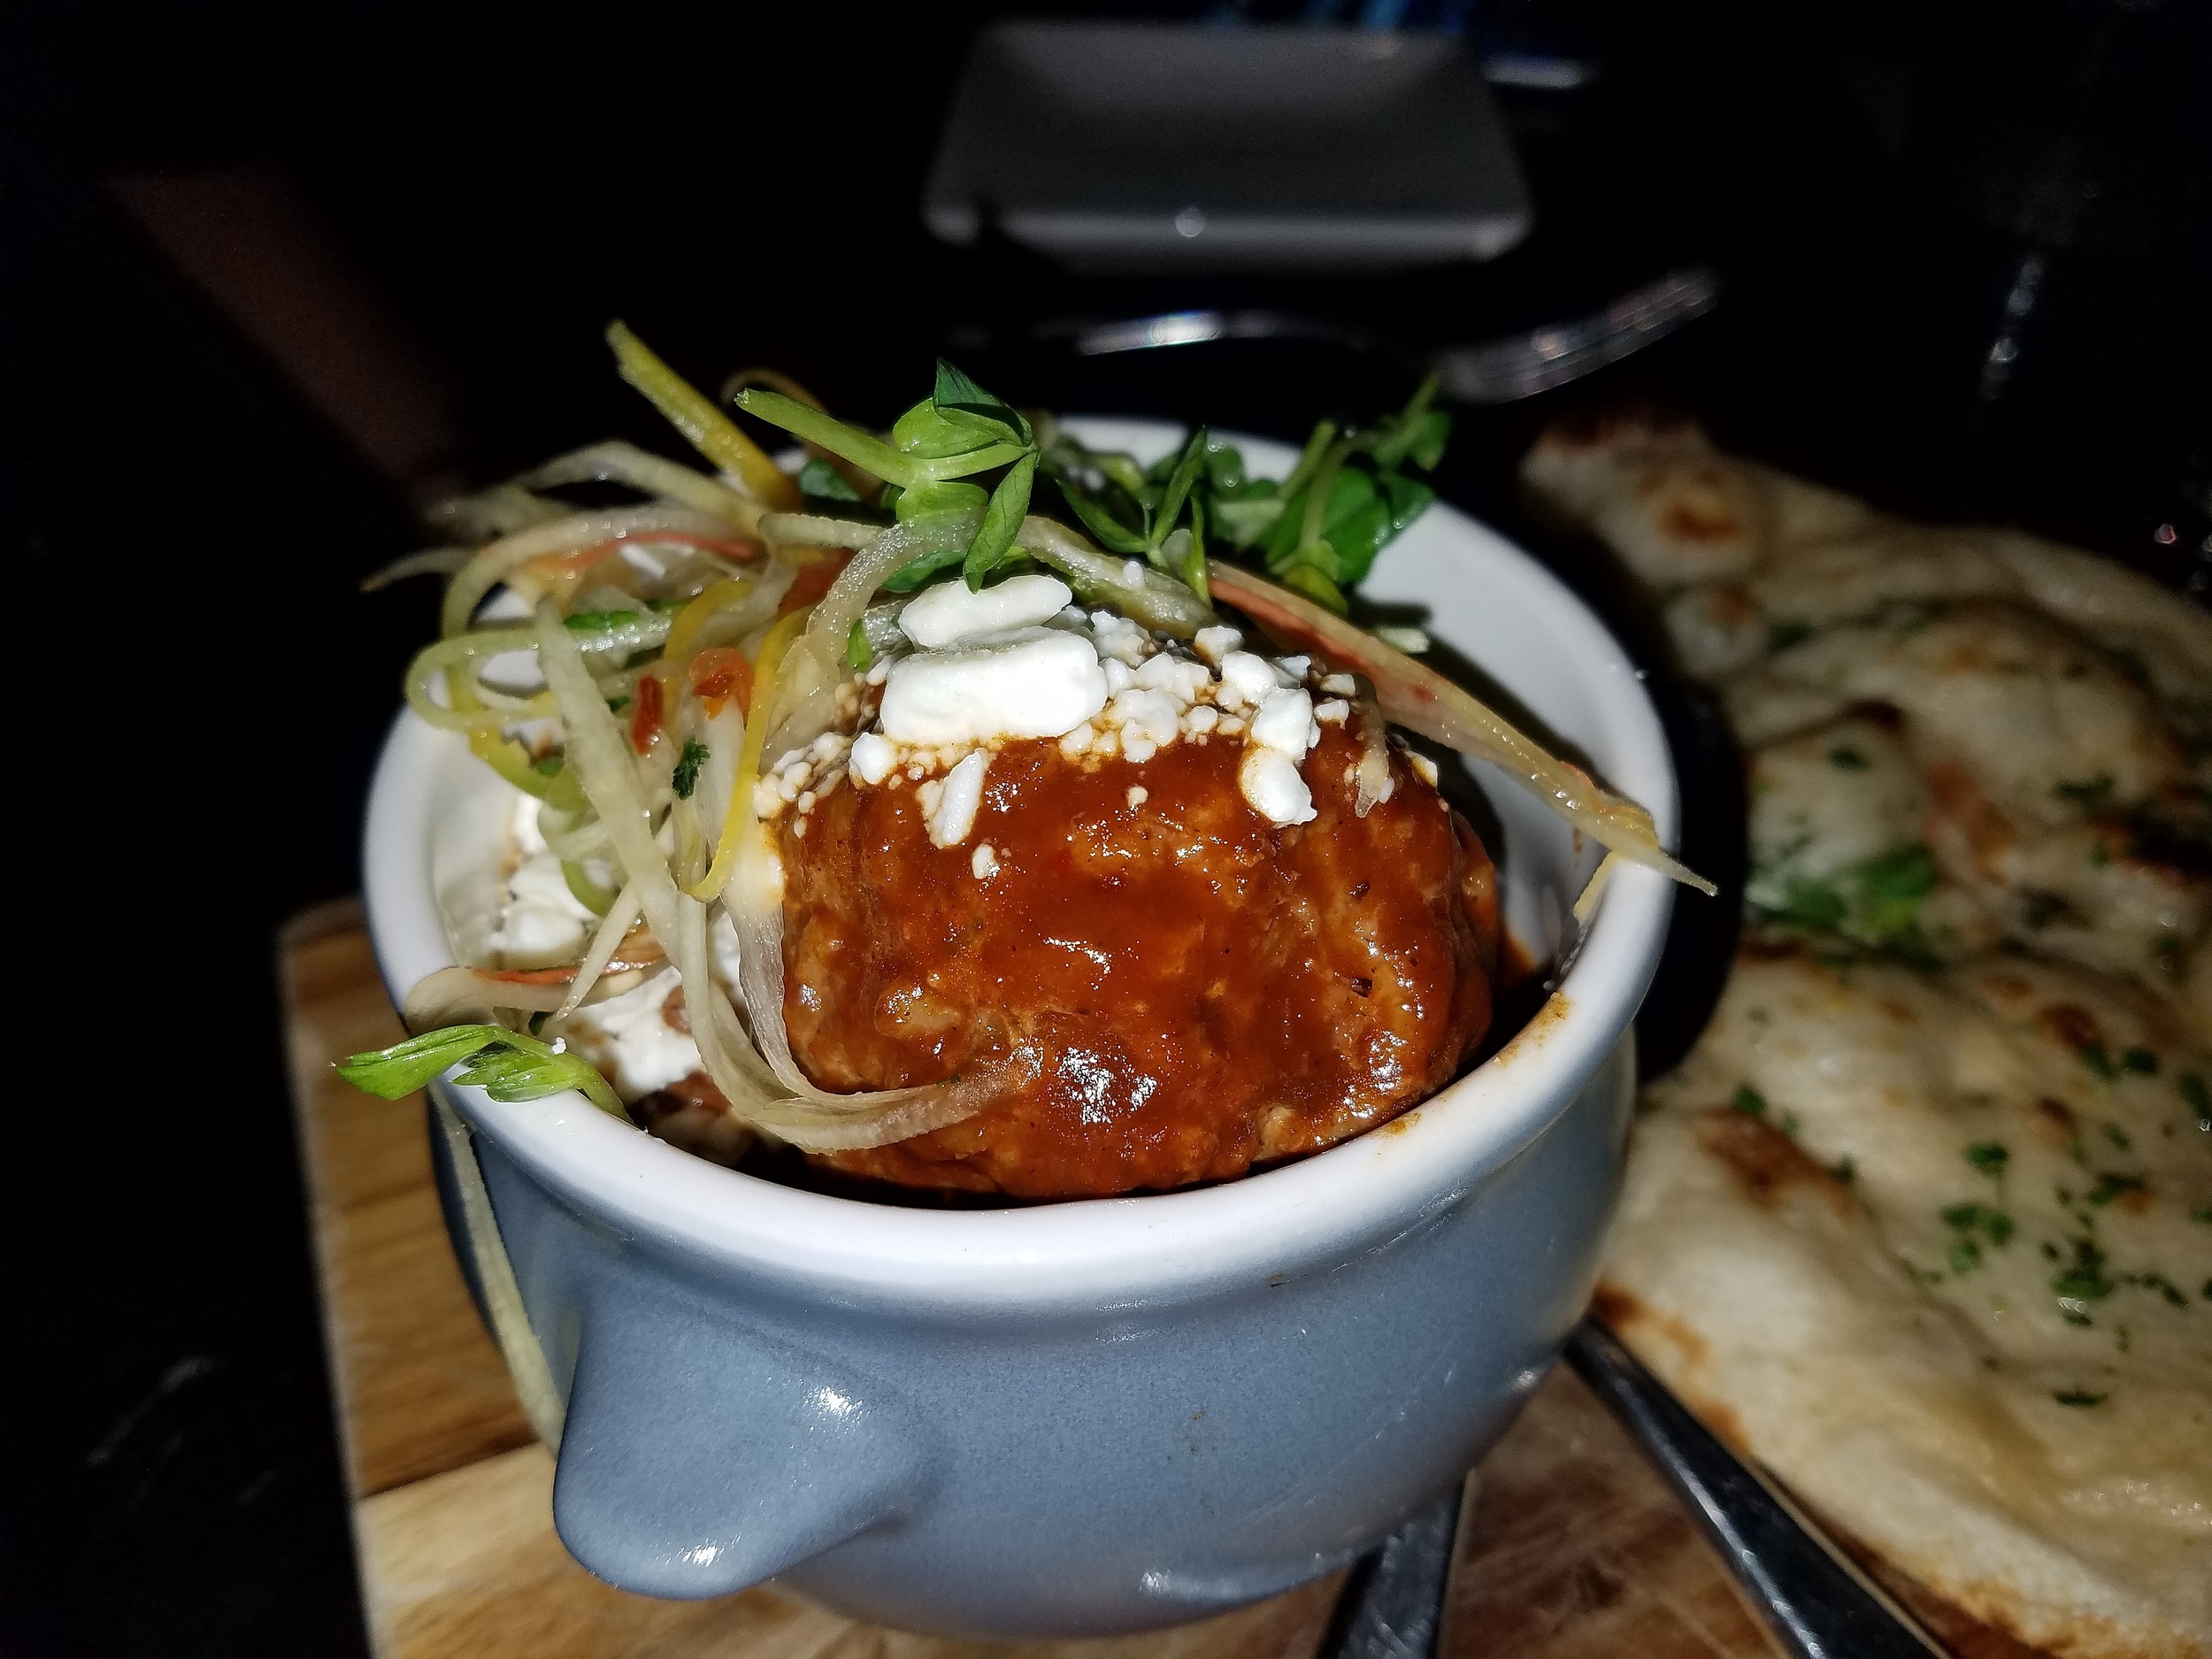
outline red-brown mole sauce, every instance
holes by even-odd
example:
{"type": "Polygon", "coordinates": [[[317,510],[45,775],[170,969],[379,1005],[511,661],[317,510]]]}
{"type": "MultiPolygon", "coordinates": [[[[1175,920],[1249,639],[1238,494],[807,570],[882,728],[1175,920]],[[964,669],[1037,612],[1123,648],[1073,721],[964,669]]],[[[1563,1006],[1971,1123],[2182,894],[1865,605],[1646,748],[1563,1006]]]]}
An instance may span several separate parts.
{"type": "Polygon", "coordinates": [[[1302,766],[1317,815],[1310,824],[1278,829],[1248,807],[1236,784],[1241,742],[1185,739],[1139,765],[1120,757],[1068,760],[1052,741],[1010,741],[991,757],[974,829],[960,846],[932,846],[913,782],[841,783],[804,817],[784,815],[786,1019],[795,1056],[818,1085],[838,1092],[930,1083],[1013,1055],[1007,1092],[966,1121],[885,1148],[827,1155],[819,1161],[849,1173],[906,1184],[1036,1197],[1107,1194],[1237,1176],[1256,1161],[1317,1149],[1395,1116],[1450,1080],[1488,1026],[1499,938],[1494,870],[1475,832],[1393,750],[1394,794],[1360,819],[1354,810],[1357,740],[1330,724],[1302,766]],[[979,879],[976,849],[987,843],[998,868],[979,879]]]}

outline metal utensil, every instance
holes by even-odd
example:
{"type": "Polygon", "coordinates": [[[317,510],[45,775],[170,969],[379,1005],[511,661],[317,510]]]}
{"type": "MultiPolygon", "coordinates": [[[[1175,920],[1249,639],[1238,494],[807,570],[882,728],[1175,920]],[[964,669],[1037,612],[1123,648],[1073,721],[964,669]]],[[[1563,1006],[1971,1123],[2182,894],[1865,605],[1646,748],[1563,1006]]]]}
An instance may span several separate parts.
{"type": "Polygon", "coordinates": [[[1863,1574],[1786,1495],[1733,1454],[1603,1327],[1586,1317],[1566,1344],[1566,1360],[1637,1438],[1697,1519],[1785,1651],[1801,1659],[1924,1659],[1945,1653],[1896,1602],[1863,1574]]]}
{"type": "Polygon", "coordinates": [[[1354,1564],[1316,1659],[1432,1659],[1437,1650],[1446,1592],[1467,1486],[1471,1478],[1405,1523],[1377,1549],[1354,1564]]]}
{"type": "MultiPolygon", "coordinates": [[[[1426,355],[1425,366],[1438,374],[1446,395],[1471,403],[1509,403],[1568,383],[1636,352],[1714,308],[1719,297],[1719,280],[1711,268],[1698,266],[1679,270],[1620,296],[1596,313],[1480,343],[1445,348],[1426,355]]],[[[1224,341],[1272,339],[1305,340],[1361,350],[1395,349],[1383,334],[1356,326],[1291,312],[1260,310],[1179,311],[1102,324],[1067,326],[1040,332],[1067,338],[1076,354],[1089,357],[1224,341]]]]}
{"type": "MultiPolygon", "coordinates": [[[[1786,1653],[1796,1659],[1940,1659],[1945,1651],[1833,1545],[1790,1499],[1739,1459],[1602,1327],[1586,1317],[1566,1342],[1565,1359],[1639,1440],[1699,1522],[1786,1653]]],[[[1317,1659],[1433,1659],[1462,1502],[1456,1491],[1410,1520],[1354,1569],[1317,1659]]]]}

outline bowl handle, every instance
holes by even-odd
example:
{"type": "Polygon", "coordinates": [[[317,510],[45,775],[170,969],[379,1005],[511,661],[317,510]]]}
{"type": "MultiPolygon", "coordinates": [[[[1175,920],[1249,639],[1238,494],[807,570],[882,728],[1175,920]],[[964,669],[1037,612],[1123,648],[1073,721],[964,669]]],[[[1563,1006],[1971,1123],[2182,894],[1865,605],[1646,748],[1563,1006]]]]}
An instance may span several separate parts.
{"type": "Polygon", "coordinates": [[[633,1592],[681,1600],[724,1595],[756,1584],[910,1509],[921,1492],[923,1461],[906,1412],[880,1388],[841,1366],[707,1307],[623,1277],[587,1292],[554,1491],[554,1517],[561,1539],[578,1561],[600,1578],[633,1592]]]}

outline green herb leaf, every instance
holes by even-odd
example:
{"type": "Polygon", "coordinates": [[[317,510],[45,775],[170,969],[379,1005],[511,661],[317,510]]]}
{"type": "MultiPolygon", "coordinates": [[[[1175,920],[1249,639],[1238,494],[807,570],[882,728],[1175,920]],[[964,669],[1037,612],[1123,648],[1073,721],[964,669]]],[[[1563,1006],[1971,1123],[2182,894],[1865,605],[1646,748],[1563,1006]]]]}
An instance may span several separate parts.
{"type": "Polygon", "coordinates": [[[1343,593],[1330,578],[1311,565],[1300,565],[1282,576],[1283,585],[1305,595],[1340,616],[1348,614],[1348,603],[1343,593]]]}
{"type": "Polygon", "coordinates": [[[1177,522],[1203,466],[1207,437],[1206,429],[1202,426],[1193,432],[1168,479],[1151,526],[1149,541],[1151,549],[1156,551],[1176,526],[1177,522]]]}
{"type": "Polygon", "coordinates": [[[1038,461],[1034,453],[1024,456],[1008,472],[990,496],[982,524],[965,553],[963,567],[964,579],[971,590],[979,589],[986,576],[1010,554],[1028,509],[1038,461]]]}
{"type": "Polygon", "coordinates": [[[2101,1171],[2094,1186],[2085,1196],[2085,1202],[2093,1206],[2101,1207],[2127,1194],[2145,1192],[2147,1188],[2146,1180],[2140,1176],[2101,1171]]]}
{"type": "Polygon", "coordinates": [[[1947,1225],[1963,1233],[1978,1233],[1994,1245],[2001,1247],[2008,1243],[2016,1230],[2014,1219],[2004,1210],[1976,1202],[1967,1202],[1947,1207],[1939,1214],[1947,1225]]]}
{"type": "Polygon", "coordinates": [[[1376,470],[1394,471],[1412,455],[1419,467],[1433,466],[1445,454],[1445,438],[1451,434],[1451,416],[1436,416],[1428,406],[1436,399],[1439,378],[1432,373],[1417,388],[1402,410],[1358,434],[1362,448],[1376,458],[1376,470]],[[1427,454],[1429,460],[1420,460],[1417,451],[1427,454]]]}
{"type": "Polygon", "coordinates": [[[2122,1276],[2124,1281],[2154,1291],[2170,1305],[2179,1309],[2186,1309],[2188,1302],[2186,1295],[2165,1276],[2155,1271],[2122,1276]]]}
{"type": "Polygon", "coordinates": [[[1738,1086],[1732,1099],[1731,1105],[1734,1110],[1755,1118],[1763,1118],[1768,1103],[1763,1095],[1747,1084],[1738,1086]]]}
{"type": "Polygon", "coordinates": [[[1423,481],[1393,473],[1379,479],[1379,487],[1387,510],[1391,539],[1403,532],[1433,503],[1436,498],[1433,488],[1423,481]]]}
{"type": "Polygon", "coordinates": [[[1077,483],[1056,472],[1055,480],[1068,503],[1092,536],[1107,550],[1125,555],[1146,555],[1148,551],[1144,536],[1118,521],[1101,505],[1091,500],[1077,483]]]}
{"type": "MultiPolygon", "coordinates": [[[[1208,490],[1217,503],[1224,496],[1237,494],[1251,487],[1255,481],[1248,479],[1240,450],[1210,435],[1205,454],[1208,490]]],[[[1271,481],[1263,481],[1267,494],[1274,494],[1275,487],[1271,481]]]]}
{"type": "Polygon", "coordinates": [[[2062,1299],[2077,1302],[2101,1300],[2111,1294],[2117,1286],[2105,1273],[2106,1253],[2090,1239],[2078,1238],[2071,1240],[2076,1256],[2071,1266],[2051,1279],[2051,1289],[2062,1299]]]}
{"type": "Polygon", "coordinates": [[[1780,652],[1810,637],[1814,631],[1811,624],[1801,621],[1780,621],[1770,624],[1769,635],[1769,647],[1771,651],[1780,652]]]}
{"type": "Polygon", "coordinates": [[[803,495],[810,498],[859,504],[862,497],[834,467],[825,458],[815,457],[808,458],[798,473],[798,483],[803,495]]]}
{"type": "Polygon", "coordinates": [[[1964,1149],[1963,1156],[1971,1166],[1986,1175],[2001,1175],[2008,1162],[2009,1153],[2002,1144],[1993,1141],[1973,1143],[1964,1149]]]}
{"type": "Polygon", "coordinates": [[[1407,457],[1422,471],[1432,471],[1440,462],[1452,429],[1452,417],[1445,411],[1431,411],[1423,414],[1415,424],[1412,437],[1407,448],[1407,457]]]}
{"type": "Polygon", "coordinates": [[[1819,932],[1832,931],[1841,926],[1850,909],[1840,894],[1825,883],[1796,877],[1788,883],[1782,905],[1766,912],[1770,918],[1785,925],[1819,932]]]}
{"type": "Polygon", "coordinates": [[[1828,756],[1829,763],[1837,769],[1853,772],[1869,771],[1870,764],[1860,751],[1847,745],[1839,745],[1829,749],[1828,756]]]}
{"type": "Polygon", "coordinates": [[[2054,786],[2054,794],[2091,812],[2101,810],[2109,803],[2116,786],[2116,780],[2109,773],[2101,773],[2089,780],[2075,781],[2062,781],[2054,786]]]}
{"type": "MultiPolygon", "coordinates": [[[[783,395],[754,386],[741,392],[735,400],[739,408],[859,465],[867,472],[904,489],[987,471],[1011,463],[1024,452],[1025,444],[993,442],[973,448],[977,434],[970,428],[945,422],[932,433],[947,445],[967,444],[971,447],[937,457],[908,452],[783,395]]],[[[918,405],[938,419],[931,404],[918,405]]]]}
{"type": "Polygon", "coordinates": [[[689,799],[695,791],[700,770],[710,756],[706,744],[695,738],[687,741],[674,769],[672,780],[674,792],[680,799],[689,799]]]}
{"type": "Polygon", "coordinates": [[[1283,516],[1286,503],[1282,499],[1246,497],[1215,501],[1214,512],[1217,526],[1225,539],[1239,551],[1249,550],[1283,516]]]}
{"type": "Polygon", "coordinates": [[[343,1079],[357,1088],[387,1100],[396,1100],[417,1091],[456,1064],[491,1043],[503,1041],[512,1034],[502,1026],[468,1024],[429,1032],[380,1050],[352,1055],[334,1066],[343,1079]]]}
{"type": "Polygon", "coordinates": [[[2108,1397],[2108,1394],[2073,1390],[2054,1392],[2053,1399],[2063,1407],[2087,1408],[2101,1404],[2108,1397]]]}
{"type": "Polygon", "coordinates": [[[2184,1072],[2177,1078],[2177,1087],[2183,1098],[2195,1111],[2200,1130],[2212,1133],[2212,1094],[2200,1076],[2193,1072],[2184,1072]]]}
{"type": "Polygon", "coordinates": [[[523,1102],[572,1089],[581,1090],[602,1110],[627,1122],[626,1113],[603,1076],[585,1061],[528,1035],[495,1025],[470,1025],[442,1028],[381,1050],[351,1056],[334,1068],[351,1084],[384,1099],[398,1099],[422,1087],[457,1064],[457,1083],[484,1087],[495,1101],[523,1102]]]}
{"type": "Polygon", "coordinates": [[[1930,850],[1924,845],[1916,844],[1866,862],[1854,874],[1862,901],[1862,926],[1877,941],[1885,942],[1902,935],[1915,926],[1919,904],[1938,884],[1938,876],[1930,850]]]}
{"type": "Polygon", "coordinates": [[[902,453],[933,462],[955,460],[994,445],[1019,445],[1019,440],[1010,425],[990,422],[987,430],[980,430],[973,421],[958,418],[940,409],[933,401],[924,400],[902,413],[891,429],[892,444],[902,453]]]}
{"type": "Polygon", "coordinates": [[[2120,1057],[2124,1071],[2141,1075],[2154,1075],[2158,1069],[2158,1060],[2155,1053],[2147,1048],[2137,1046],[2128,1048],[2120,1057]]]}
{"type": "Polygon", "coordinates": [[[1279,494],[1286,502],[1300,495],[1318,472],[1336,438],[1337,429],[1332,422],[1323,420],[1317,424],[1291,473],[1279,485],[1279,494]]]}
{"type": "Polygon", "coordinates": [[[980,487],[964,482],[942,481],[928,483],[902,492],[895,507],[898,522],[905,524],[938,515],[951,516],[987,510],[990,496],[980,487]]]}
{"type": "Polygon", "coordinates": [[[942,571],[963,563],[966,557],[967,548],[956,544],[919,556],[886,579],[883,584],[884,590],[895,593],[910,592],[922,586],[942,571]]]}
{"type": "MultiPolygon", "coordinates": [[[[1359,468],[1339,466],[1329,480],[1327,502],[1310,535],[1307,530],[1307,520],[1312,517],[1310,495],[1302,500],[1300,512],[1286,514],[1271,533],[1263,549],[1270,569],[1279,571],[1288,566],[1313,540],[1334,541],[1340,530],[1349,527],[1356,517],[1364,514],[1373,518],[1378,510],[1378,494],[1373,478],[1359,468]]],[[[1371,536],[1377,526],[1371,524],[1363,528],[1371,536]]],[[[1382,510],[1382,518],[1386,523],[1386,510],[1382,510]]]]}
{"type": "Polygon", "coordinates": [[[955,365],[940,357],[932,401],[941,413],[956,421],[964,421],[980,433],[1002,433],[1015,442],[1028,446],[1035,441],[1029,423],[1020,412],[976,383],[955,365]]]}
{"type": "Polygon", "coordinates": [[[1188,529],[1190,542],[1179,574],[1202,603],[1211,605],[1210,587],[1207,571],[1207,555],[1205,541],[1205,511],[1202,502],[1194,497],[1190,504],[1191,521],[1188,529]]]}

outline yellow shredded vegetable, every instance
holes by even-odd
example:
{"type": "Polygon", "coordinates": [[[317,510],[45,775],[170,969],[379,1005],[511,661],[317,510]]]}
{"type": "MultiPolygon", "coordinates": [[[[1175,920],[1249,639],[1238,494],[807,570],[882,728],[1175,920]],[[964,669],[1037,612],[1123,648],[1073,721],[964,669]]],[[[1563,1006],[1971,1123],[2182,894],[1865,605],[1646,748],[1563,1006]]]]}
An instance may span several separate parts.
{"type": "Polygon", "coordinates": [[[710,867],[703,879],[686,890],[703,902],[712,902],[720,894],[735,868],[741,848],[744,828],[754,820],[749,800],[759,775],[762,757],[777,691],[776,678],[787,649],[802,634],[812,607],[795,611],[780,619],[763,641],[755,670],[755,684],[735,783],[710,867]]]}
{"type": "Polygon", "coordinates": [[[736,477],[766,508],[792,511],[803,505],[798,486],[777,467],[771,457],[708,399],[672,370],[618,320],[610,325],[606,336],[616,355],[622,378],[644,395],[696,449],[720,468],[736,477]]]}
{"type": "Polygon", "coordinates": [[[742,578],[718,581],[706,588],[677,615],[663,649],[663,660],[672,664],[683,663],[691,656],[695,641],[709,620],[719,611],[743,600],[753,590],[754,583],[742,578]]]}

